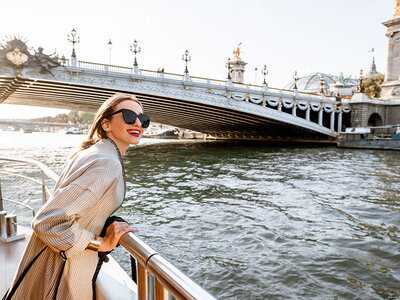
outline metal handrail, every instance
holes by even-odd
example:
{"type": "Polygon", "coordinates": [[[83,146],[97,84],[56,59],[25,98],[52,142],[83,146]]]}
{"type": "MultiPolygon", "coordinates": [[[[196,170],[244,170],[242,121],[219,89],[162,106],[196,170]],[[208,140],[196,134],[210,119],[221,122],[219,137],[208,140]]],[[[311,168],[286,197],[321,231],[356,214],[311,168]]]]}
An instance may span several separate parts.
{"type": "Polygon", "coordinates": [[[33,217],[35,217],[35,210],[30,206],[25,204],[18,201],[13,200],[4,198],[2,198],[2,200],[24,207],[32,211],[33,217]]]}
{"type": "MultiPolygon", "coordinates": [[[[25,179],[31,181],[40,185],[42,184],[42,182],[38,180],[31,178],[30,177],[19,174],[9,172],[1,171],[0,170],[0,174],[5,174],[11,176],[13,176],[25,179]]],[[[45,187],[46,192],[49,194],[50,194],[50,191],[45,187]]]]}
{"type": "MultiPolygon", "coordinates": [[[[177,299],[188,299],[192,300],[196,299],[215,300],[215,298],[180,271],[139,238],[132,233],[127,233],[121,237],[119,242],[137,261],[137,274],[138,300],[147,300],[150,293],[154,293],[156,300],[164,300],[167,291],[177,299]],[[148,272],[154,277],[154,287],[148,282],[148,272]]],[[[55,182],[59,181],[59,176],[49,168],[43,164],[34,160],[0,156],[0,160],[13,161],[22,162],[35,165],[41,169],[42,173],[43,185],[44,183],[44,174],[55,182]]],[[[22,205],[24,206],[31,209],[28,205],[22,205]]],[[[1,194],[1,186],[0,188],[0,196],[1,194]]],[[[14,201],[6,200],[12,202],[14,201]]]]}
{"type": "Polygon", "coordinates": [[[42,163],[31,159],[27,159],[11,157],[0,156],[0,160],[12,161],[21,162],[34,165],[40,168],[43,173],[55,182],[57,182],[59,179],[59,175],[58,175],[53,171],[45,165],[42,163]]]}
{"type": "Polygon", "coordinates": [[[131,233],[127,233],[121,237],[119,242],[131,255],[135,257],[138,263],[138,299],[147,299],[149,287],[142,279],[147,278],[147,271],[155,278],[155,288],[156,300],[163,299],[163,295],[165,295],[165,290],[169,291],[177,299],[207,299],[211,300],[216,299],[199,286],[170,263],[150,247],[133,234],[131,233]]]}

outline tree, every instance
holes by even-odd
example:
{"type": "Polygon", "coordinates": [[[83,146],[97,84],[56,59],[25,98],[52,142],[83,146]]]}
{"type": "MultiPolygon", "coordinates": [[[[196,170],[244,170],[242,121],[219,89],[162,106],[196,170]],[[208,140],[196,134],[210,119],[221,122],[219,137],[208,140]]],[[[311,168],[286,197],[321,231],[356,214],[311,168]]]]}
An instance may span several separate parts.
{"type": "Polygon", "coordinates": [[[384,80],[384,76],[383,74],[379,74],[374,77],[371,77],[367,78],[363,81],[364,93],[370,98],[379,98],[380,96],[381,88],[380,86],[381,84],[384,80]]]}

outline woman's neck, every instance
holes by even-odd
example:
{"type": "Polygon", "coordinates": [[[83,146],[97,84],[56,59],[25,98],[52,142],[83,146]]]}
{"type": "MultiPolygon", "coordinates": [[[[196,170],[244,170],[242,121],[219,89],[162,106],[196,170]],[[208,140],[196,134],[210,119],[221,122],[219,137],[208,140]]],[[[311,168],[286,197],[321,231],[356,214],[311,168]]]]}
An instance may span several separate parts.
{"type": "Polygon", "coordinates": [[[120,140],[114,138],[111,133],[107,132],[107,137],[113,141],[118,148],[121,155],[122,156],[124,155],[129,146],[129,144],[123,143],[119,141],[120,140]]]}

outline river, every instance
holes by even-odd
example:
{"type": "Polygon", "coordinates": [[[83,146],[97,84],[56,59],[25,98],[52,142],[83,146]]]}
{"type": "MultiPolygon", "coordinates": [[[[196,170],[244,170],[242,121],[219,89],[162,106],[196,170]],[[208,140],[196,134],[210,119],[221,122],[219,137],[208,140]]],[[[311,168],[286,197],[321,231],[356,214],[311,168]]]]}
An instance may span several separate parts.
{"type": "MultiPolygon", "coordinates": [[[[400,152],[339,149],[332,146],[271,146],[255,143],[213,143],[155,145],[129,149],[124,159],[127,176],[127,198],[117,214],[129,220],[138,236],[201,286],[219,299],[400,299],[400,152]]],[[[60,174],[68,155],[85,137],[45,133],[26,134],[0,131],[0,154],[38,159],[60,174]]],[[[14,195],[21,198],[22,189],[8,189],[9,180],[2,179],[4,197],[14,195]]],[[[120,247],[114,253],[125,269],[129,271],[128,255],[120,247]]],[[[40,207],[40,200],[29,200],[26,194],[33,195],[33,191],[26,189],[24,198],[35,208],[40,207]]],[[[24,212],[20,222],[29,224],[30,212],[24,212]]],[[[22,212],[14,206],[6,203],[7,210],[22,212]]],[[[21,167],[11,169],[7,171],[18,171],[21,167]]],[[[147,144],[155,141],[143,140],[147,144]]]]}

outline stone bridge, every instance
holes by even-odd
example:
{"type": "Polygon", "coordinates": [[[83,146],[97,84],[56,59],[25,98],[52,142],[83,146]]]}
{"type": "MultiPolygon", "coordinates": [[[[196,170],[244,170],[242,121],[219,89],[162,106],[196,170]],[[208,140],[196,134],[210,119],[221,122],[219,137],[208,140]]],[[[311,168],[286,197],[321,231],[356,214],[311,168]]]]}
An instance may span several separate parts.
{"type": "MultiPolygon", "coordinates": [[[[31,63],[12,64],[3,59],[6,51],[0,52],[0,103],[42,106],[93,112],[111,95],[117,92],[134,93],[143,104],[146,112],[151,116],[153,121],[202,132],[218,137],[240,139],[301,140],[319,141],[324,140],[334,140],[338,132],[342,130],[343,124],[349,122],[349,106],[321,94],[308,94],[292,91],[270,88],[266,85],[258,86],[235,83],[230,80],[223,81],[191,76],[143,70],[137,67],[131,68],[73,60],[47,60],[55,63],[51,65],[42,58],[37,64],[31,63]]],[[[8,53],[12,53],[17,63],[23,52],[10,49],[8,53]]]]}

